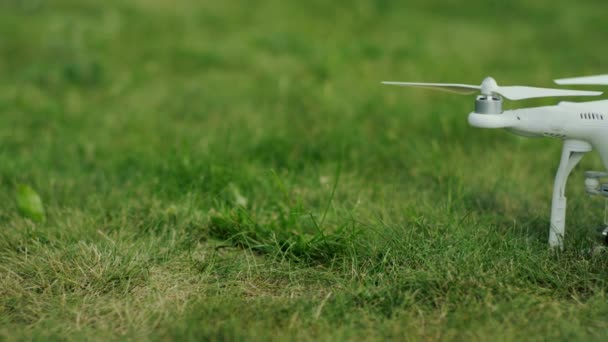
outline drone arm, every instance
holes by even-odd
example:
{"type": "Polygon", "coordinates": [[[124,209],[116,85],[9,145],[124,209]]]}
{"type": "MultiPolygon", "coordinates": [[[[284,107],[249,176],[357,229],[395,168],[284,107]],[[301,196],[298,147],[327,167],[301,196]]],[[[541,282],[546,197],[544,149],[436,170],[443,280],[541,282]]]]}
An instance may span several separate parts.
{"type": "Polygon", "coordinates": [[[473,112],[469,114],[468,119],[469,124],[474,127],[485,128],[507,128],[512,127],[517,124],[516,115],[511,112],[513,111],[506,111],[501,114],[481,114],[473,112]]]}
{"type": "Polygon", "coordinates": [[[587,142],[575,140],[566,140],[564,143],[560,164],[556,175],[553,192],[551,215],[550,232],[549,241],[550,247],[555,248],[563,249],[563,238],[565,231],[565,226],[567,199],[565,196],[565,190],[568,176],[581,159],[585,153],[591,151],[592,147],[587,142]]]}

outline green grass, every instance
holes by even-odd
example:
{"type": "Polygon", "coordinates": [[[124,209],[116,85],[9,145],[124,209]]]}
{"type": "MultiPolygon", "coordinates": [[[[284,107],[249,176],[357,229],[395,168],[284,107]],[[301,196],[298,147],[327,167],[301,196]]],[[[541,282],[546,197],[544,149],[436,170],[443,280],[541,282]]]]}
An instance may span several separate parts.
{"type": "MultiPolygon", "coordinates": [[[[489,74],[501,83],[550,86],[553,78],[606,72],[606,2],[536,1],[327,1],[175,1],[4,0],[0,6],[0,339],[225,339],[368,340],[394,339],[601,340],[608,337],[608,253],[589,253],[602,213],[602,203],[584,196],[582,171],[603,168],[596,154],[588,155],[571,176],[565,252],[553,255],[547,248],[551,190],[561,148],[558,140],[520,138],[501,131],[474,129],[465,122],[473,99],[439,93],[379,86],[381,80],[418,80],[478,83],[489,74]],[[37,224],[20,216],[15,197],[20,183],[33,187],[43,200],[46,220],[37,224]]],[[[512,107],[555,103],[550,99],[507,104],[512,107]]]]}

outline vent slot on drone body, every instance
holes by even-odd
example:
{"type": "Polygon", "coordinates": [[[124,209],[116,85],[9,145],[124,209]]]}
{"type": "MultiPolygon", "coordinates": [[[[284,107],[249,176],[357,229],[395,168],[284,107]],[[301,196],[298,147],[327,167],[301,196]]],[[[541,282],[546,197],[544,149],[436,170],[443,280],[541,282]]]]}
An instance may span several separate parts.
{"type": "Polygon", "coordinates": [[[580,113],[580,118],[586,120],[604,120],[604,115],[602,114],[590,112],[586,112],[584,113],[580,113]]]}
{"type": "Polygon", "coordinates": [[[545,132],[542,134],[547,137],[562,139],[565,139],[567,136],[565,134],[561,134],[545,132]]]}

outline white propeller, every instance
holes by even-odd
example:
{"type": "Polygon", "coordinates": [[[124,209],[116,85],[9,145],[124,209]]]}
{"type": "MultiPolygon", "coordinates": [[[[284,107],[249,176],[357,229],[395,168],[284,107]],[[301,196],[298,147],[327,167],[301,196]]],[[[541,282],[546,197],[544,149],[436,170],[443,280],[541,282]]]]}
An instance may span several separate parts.
{"type": "Polygon", "coordinates": [[[594,76],[590,76],[570,78],[558,79],[554,82],[561,85],[608,85],[608,75],[596,75],[594,76]]]}
{"type": "Polygon", "coordinates": [[[544,88],[521,86],[499,86],[493,78],[488,77],[483,80],[481,85],[454,84],[446,83],[426,83],[404,82],[381,82],[384,84],[391,85],[415,87],[435,89],[464,94],[472,94],[479,90],[484,95],[489,96],[493,94],[499,94],[510,100],[519,100],[533,98],[548,97],[571,96],[597,96],[602,94],[602,92],[544,88]]]}

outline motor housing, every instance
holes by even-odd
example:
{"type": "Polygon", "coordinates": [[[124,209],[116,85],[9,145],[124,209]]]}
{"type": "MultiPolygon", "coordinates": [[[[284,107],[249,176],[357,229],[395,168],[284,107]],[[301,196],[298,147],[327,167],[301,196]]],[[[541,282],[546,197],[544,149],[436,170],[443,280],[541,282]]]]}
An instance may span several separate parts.
{"type": "Polygon", "coordinates": [[[495,95],[480,95],[476,97],[475,108],[475,113],[484,114],[499,114],[503,113],[502,106],[503,101],[501,96],[495,95]]]}

